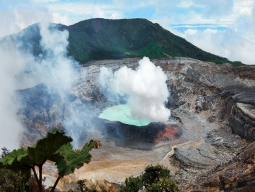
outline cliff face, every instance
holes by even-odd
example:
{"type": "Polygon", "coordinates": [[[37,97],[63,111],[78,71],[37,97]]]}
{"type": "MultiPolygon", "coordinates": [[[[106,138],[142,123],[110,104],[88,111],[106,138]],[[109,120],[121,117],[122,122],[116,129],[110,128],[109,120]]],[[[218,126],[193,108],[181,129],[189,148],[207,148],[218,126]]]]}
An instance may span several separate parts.
{"type": "Polygon", "coordinates": [[[254,101],[255,93],[255,67],[249,66],[236,68],[229,65],[230,64],[218,65],[210,63],[206,63],[195,60],[180,58],[176,59],[168,60],[164,64],[163,60],[159,62],[160,66],[165,70],[169,77],[169,81],[168,83],[172,90],[172,95],[169,101],[169,106],[174,106],[178,107],[178,104],[183,104],[191,111],[198,113],[206,114],[206,111],[211,111],[212,116],[208,117],[207,121],[216,121],[220,122],[224,121],[230,126],[233,133],[237,133],[241,137],[254,142],[254,134],[253,134],[255,111],[254,112],[255,99],[254,101]]]}
{"type": "Polygon", "coordinates": [[[237,103],[233,105],[233,108],[229,118],[229,124],[232,129],[233,133],[235,133],[246,139],[250,141],[254,141],[255,139],[255,114],[254,105],[250,104],[241,103],[237,103]]]}
{"type": "MultiPolygon", "coordinates": [[[[221,65],[217,65],[210,63],[204,63],[199,61],[181,58],[165,61],[167,62],[160,61],[160,65],[167,72],[169,79],[168,84],[172,91],[172,94],[168,104],[175,107],[173,113],[180,117],[183,121],[185,126],[185,118],[190,118],[190,116],[198,122],[197,126],[202,126],[196,140],[192,140],[183,144],[174,146],[171,151],[160,163],[168,167],[172,172],[172,176],[179,184],[180,189],[184,191],[195,191],[200,190],[199,186],[202,185],[201,191],[213,191],[229,189],[231,190],[251,185],[250,179],[255,177],[253,172],[247,172],[245,176],[242,176],[242,169],[232,170],[237,162],[232,158],[243,158],[244,153],[240,153],[246,145],[246,141],[254,141],[254,119],[255,75],[255,68],[250,66],[237,68],[234,68],[227,64],[221,65]],[[227,171],[235,173],[235,183],[230,185],[231,181],[228,180],[227,171]],[[217,173],[218,180],[217,181],[209,175],[214,175],[215,167],[224,169],[224,171],[217,173]],[[207,175],[207,179],[205,183],[199,181],[203,178],[199,175],[207,175]],[[229,164],[229,169],[225,171],[224,167],[227,161],[229,164]],[[247,178],[247,183],[243,182],[247,178]]],[[[244,162],[240,161],[239,167],[244,166],[244,162]]],[[[186,124],[190,123],[186,119],[186,124]]],[[[250,168],[254,166],[251,163],[250,168]]],[[[248,146],[245,150],[249,150],[248,146]]]]}
{"type": "MultiPolygon", "coordinates": [[[[134,69],[138,66],[138,58],[119,60],[106,60],[89,62],[79,69],[79,81],[64,98],[56,94],[49,94],[43,84],[29,89],[17,91],[25,105],[20,111],[20,116],[27,129],[22,144],[26,146],[32,143],[54,127],[58,127],[69,132],[71,136],[76,137],[81,144],[92,138],[100,138],[103,145],[102,149],[93,152],[93,160],[90,165],[86,165],[75,173],[77,178],[107,180],[111,182],[122,182],[128,176],[140,174],[146,165],[159,163],[170,169],[172,178],[179,184],[179,188],[184,191],[206,191],[229,190],[251,186],[255,176],[253,172],[254,167],[251,153],[255,152],[252,142],[247,148],[248,143],[255,140],[254,130],[255,126],[255,67],[247,66],[235,68],[228,64],[218,65],[187,58],[176,58],[157,60],[152,61],[162,68],[168,77],[167,85],[171,94],[166,105],[171,109],[173,117],[167,124],[178,129],[182,134],[177,138],[164,141],[150,138],[150,143],[146,142],[148,138],[139,141],[138,136],[128,126],[112,129],[107,128],[106,124],[98,119],[98,115],[107,107],[123,103],[123,100],[109,99],[104,91],[98,86],[98,76],[101,65],[110,68],[114,71],[125,65],[134,69]],[[114,133],[113,130],[122,132],[114,133]],[[234,171],[235,164],[238,168],[234,171]],[[234,174],[228,174],[232,170],[234,174]],[[242,151],[247,151],[247,155],[242,151]]],[[[111,127],[117,124],[111,123],[111,127]]]]}
{"type": "Polygon", "coordinates": [[[254,191],[255,187],[255,183],[254,179],[255,175],[255,169],[254,165],[255,161],[254,159],[255,143],[250,143],[247,147],[243,148],[241,152],[237,154],[234,158],[227,162],[221,165],[198,177],[195,182],[194,190],[205,191],[241,191],[245,192],[250,191],[254,191]]]}

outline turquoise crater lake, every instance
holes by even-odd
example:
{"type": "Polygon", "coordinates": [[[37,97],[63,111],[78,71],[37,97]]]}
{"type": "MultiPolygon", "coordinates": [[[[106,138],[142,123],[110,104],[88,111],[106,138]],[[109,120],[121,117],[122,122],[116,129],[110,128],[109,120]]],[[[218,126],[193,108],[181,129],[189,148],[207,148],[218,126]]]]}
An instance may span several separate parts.
{"type": "Polygon", "coordinates": [[[138,119],[132,116],[131,112],[131,108],[127,105],[118,105],[111,107],[104,110],[99,116],[99,118],[104,119],[111,121],[117,121],[121,122],[125,124],[139,126],[145,126],[149,124],[150,122],[146,119],[138,119]]]}

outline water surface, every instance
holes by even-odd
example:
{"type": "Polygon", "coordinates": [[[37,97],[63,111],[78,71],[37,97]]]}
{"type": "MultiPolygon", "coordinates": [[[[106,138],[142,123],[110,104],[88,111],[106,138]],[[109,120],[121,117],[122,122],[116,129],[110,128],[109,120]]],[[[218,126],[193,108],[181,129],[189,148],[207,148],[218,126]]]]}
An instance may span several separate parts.
{"type": "Polygon", "coordinates": [[[118,121],[123,123],[126,124],[138,126],[144,126],[149,124],[150,122],[146,119],[139,119],[132,116],[131,112],[131,108],[127,105],[118,105],[111,107],[104,110],[99,116],[99,118],[105,119],[111,121],[118,121]]]}

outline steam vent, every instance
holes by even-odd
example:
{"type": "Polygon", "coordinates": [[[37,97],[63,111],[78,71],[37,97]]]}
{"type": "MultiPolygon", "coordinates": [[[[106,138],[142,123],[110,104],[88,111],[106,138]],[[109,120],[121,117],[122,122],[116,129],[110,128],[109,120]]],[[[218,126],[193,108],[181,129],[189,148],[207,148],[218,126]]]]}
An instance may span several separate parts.
{"type": "Polygon", "coordinates": [[[146,119],[138,119],[132,116],[130,107],[127,105],[118,105],[105,109],[99,116],[102,120],[104,132],[108,138],[109,137],[120,138],[135,141],[149,142],[152,143],[160,141],[165,141],[174,140],[180,137],[181,131],[178,126],[168,125],[167,123],[155,122],[150,122],[146,119]]]}

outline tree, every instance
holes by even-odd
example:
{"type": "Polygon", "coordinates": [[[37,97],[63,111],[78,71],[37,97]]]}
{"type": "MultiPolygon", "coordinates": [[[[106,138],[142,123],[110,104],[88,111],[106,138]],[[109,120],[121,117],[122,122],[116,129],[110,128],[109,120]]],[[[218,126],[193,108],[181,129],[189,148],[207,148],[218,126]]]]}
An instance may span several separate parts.
{"type": "Polygon", "coordinates": [[[0,168],[3,167],[16,171],[20,171],[26,175],[32,169],[35,178],[40,192],[43,192],[43,188],[42,183],[43,183],[42,174],[42,168],[44,163],[48,160],[50,160],[56,163],[58,169],[59,175],[55,182],[55,183],[51,190],[53,192],[60,178],[71,173],[73,173],[76,168],[80,168],[85,163],[89,163],[92,157],[89,151],[95,148],[99,148],[101,145],[99,141],[91,141],[83,146],[81,150],[73,150],[71,143],[74,140],[70,137],[66,136],[64,132],[54,129],[52,133],[47,133],[46,137],[37,141],[35,145],[26,149],[20,148],[9,153],[4,157],[0,159],[0,168]],[[39,167],[39,177],[36,172],[35,167],[39,167]]]}

